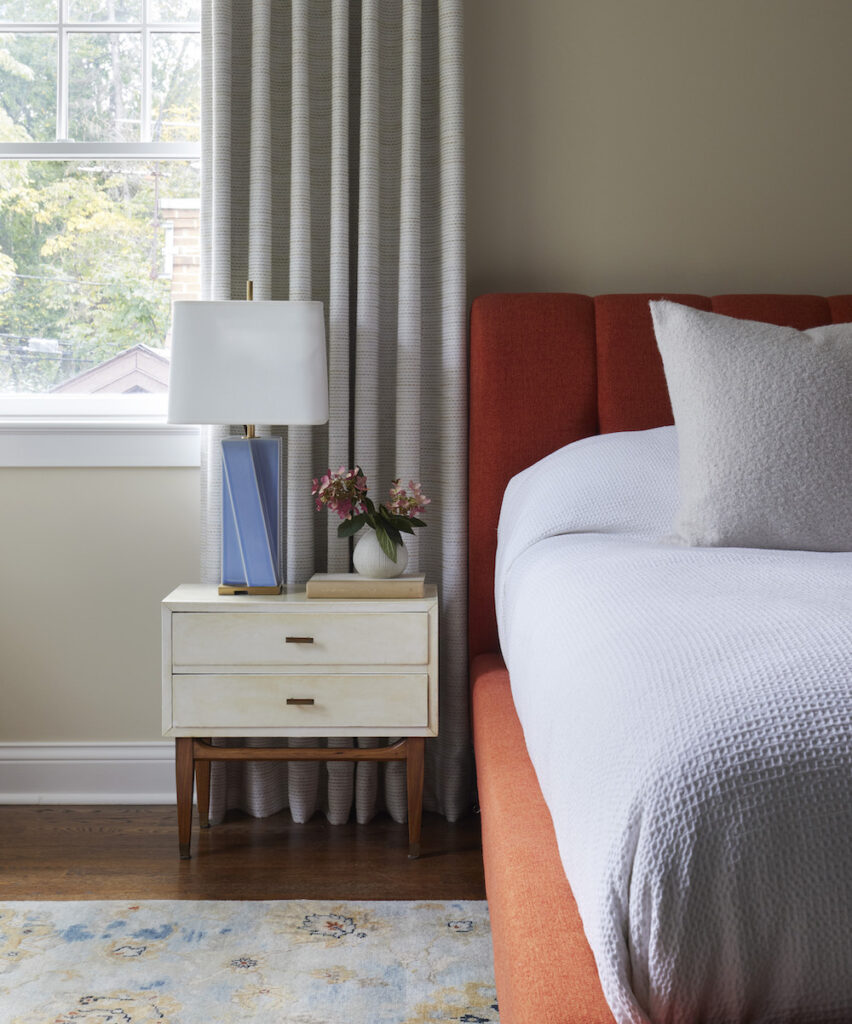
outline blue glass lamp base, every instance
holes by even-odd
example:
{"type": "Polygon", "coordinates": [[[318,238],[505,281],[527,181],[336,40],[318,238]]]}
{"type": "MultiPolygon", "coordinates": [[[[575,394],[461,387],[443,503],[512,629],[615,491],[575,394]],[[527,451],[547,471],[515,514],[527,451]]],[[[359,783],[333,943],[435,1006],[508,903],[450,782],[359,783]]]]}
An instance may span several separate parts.
{"type": "Polygon", "coordinates": [[[280,444],[279,438],[227,438],[222,441],[223,468],[222,507],[222,583],[218,591],[225,594],[242,593],[275,594],[282,590],[279,570],[280,444]]]}

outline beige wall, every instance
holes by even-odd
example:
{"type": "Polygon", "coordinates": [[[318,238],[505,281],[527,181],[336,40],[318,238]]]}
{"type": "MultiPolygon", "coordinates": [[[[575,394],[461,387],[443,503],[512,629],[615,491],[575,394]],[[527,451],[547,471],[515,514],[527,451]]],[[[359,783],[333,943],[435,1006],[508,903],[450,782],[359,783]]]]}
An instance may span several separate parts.
{"type": "Polygon", "coordinates": [[[847,0],[465,0],[469,296],[500,290],[639,291],[852,291],[852,3],[847,0]]]}
{"type": "Polygon", "coordinates": [[[160,599],[178,583],[198,578],[198,469],[12,469],[0,469],[0,742],[160,740],[160,599]]]}

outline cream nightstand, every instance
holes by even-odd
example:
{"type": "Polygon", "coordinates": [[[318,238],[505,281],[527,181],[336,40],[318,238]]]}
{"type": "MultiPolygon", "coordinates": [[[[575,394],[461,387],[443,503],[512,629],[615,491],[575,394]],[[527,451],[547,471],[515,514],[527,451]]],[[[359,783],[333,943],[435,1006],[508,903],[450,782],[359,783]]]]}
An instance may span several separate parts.
{"type": "Polygon", "coordinates": [[[280,596],[220,596],[215,585],[188,584],[178,587],[162,603],[163,671],[163,735],[176,738],[176,780],[180,858],[189,858],[193,785],[196,780],[200,827],[208,827],[210,760],[407,760],[409,857],[419,856],[422,805],[424,737],[438,735],[438,606],[435,586],[427,586],[423,599],[363,600],[306,599],[304,588],[288,588],[280,596]],[[391,745],[378,748],[235,748],[212,746],[208,738],[232,736],[298,737],[303,736],[404,737],[391,745]]]}

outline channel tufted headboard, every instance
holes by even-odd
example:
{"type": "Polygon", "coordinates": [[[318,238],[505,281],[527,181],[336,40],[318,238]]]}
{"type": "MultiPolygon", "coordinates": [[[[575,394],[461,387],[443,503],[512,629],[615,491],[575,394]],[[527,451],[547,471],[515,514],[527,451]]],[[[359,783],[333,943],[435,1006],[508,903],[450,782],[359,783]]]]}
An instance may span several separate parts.
{"type": "Polygon", "coordinates": [[[822,324],[852,322],[852,294],[828,298],[806,295],[726,295],[711,297],[661,293],[619,294],[592,297],[567,293],[493,294],[477,298],[472,305],[470,332],[469,592],[469,656],[499,650],[493,596],[494,568],[499,512],[505,486],[513,475],[557,448],[585,436],[616,431],[644,429],[672,423],[672,414],[648,307],[649,298],[666,298],[720,314],[805,329],[822,324]]]}

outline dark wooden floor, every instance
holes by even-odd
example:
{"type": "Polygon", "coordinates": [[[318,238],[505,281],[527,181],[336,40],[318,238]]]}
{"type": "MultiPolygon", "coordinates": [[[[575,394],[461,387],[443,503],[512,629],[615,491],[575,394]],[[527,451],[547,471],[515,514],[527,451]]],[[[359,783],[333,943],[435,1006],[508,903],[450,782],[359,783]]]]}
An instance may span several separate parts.
{"type": "Polygon", "coordinates": [[[407,827],[382,816],[365,827],[353,823],[331,827],[320,814],[306,825],[294,825],[287,811],[261,821],[233,812],[224,823],[201,832],[194,815],[191,860],[179,861],[175,809],[161,806],[0,806],[0,900],[115,899],[479,899],[485,898],[478,817],[471,816],[453,825],[436,815],[424,814],[421,858],[410,862],[407,857],[407,827]]]}

